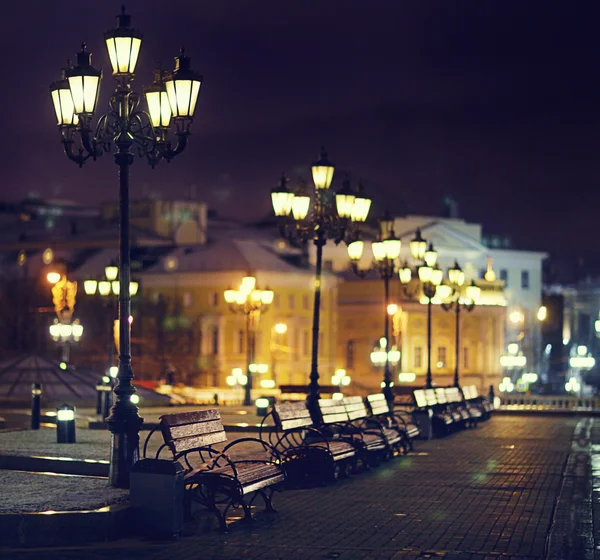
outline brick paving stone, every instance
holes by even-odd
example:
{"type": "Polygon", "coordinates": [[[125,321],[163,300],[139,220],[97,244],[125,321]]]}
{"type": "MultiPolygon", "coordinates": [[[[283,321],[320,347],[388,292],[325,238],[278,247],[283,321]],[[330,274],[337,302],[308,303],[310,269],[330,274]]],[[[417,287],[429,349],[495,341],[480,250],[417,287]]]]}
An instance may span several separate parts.
{"type": "Polygon", "coordinates": [[[0,557],[21,560],[36,558],[70,560],[94,560],[124,558],[142,558],[149,560],[200,558],[220,560],[226,559],[347,560],[425,560],[534,560],[543,558],[545,542],[565,463],[571,447],[571,437],[577,420],[573,418],[498,416],[476,429],[455,434],[445,439],[416,443],[416,453],[392,461],[368,472],[326,487],[288,491],[276,496],[277,515],[258,515],[254,525],[236,524],[228,534],[210,531],[183,537],[173,543],[156,543],[135,539],[68,549],[0,550],[0,557]]]}

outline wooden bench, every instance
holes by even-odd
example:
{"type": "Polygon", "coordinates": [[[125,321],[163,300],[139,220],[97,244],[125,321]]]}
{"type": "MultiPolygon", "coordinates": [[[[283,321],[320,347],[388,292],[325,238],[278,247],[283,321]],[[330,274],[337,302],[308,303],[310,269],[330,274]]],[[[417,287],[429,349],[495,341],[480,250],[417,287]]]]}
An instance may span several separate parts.
{"type": "Polygon", "coordinates": [[[426,411],[430,410],[432,413],[432,428],[435,435],[447,435],[452,431],[453,417],[445,411],[443,406],[439,407],[435,391],[432,387],[431,389],[417,389],[413,391],[413,398],[416,411],[426,411]]]}
{"type": "Polygon", "coordinates": [[[449,401],[447,397],[447,392],[445,387],[436,387],[435,389],[438,410],[442,411],[453,419],[451,426],[453,430],[455,430],[466,427],[466,422],[470,418],[468,414],[462,414],[454,404],[449,401]]]}
{"type": "Polygon", "coordinates": [[[481,420],[487,420],[491,417],[491,413],[493,410],[493,405],[485,398],[480,396],[476,385],[472,385],[468,386],[462,386],[462,392],[467,406],[477,408],[481,413],[481,420]]]}
{"type": "Polygon", "coordinates": [[[342,399],[351,425],[356,427],[361,438],[362,444],[367,452],[372,453],[377,461],[379,452],[382,452],[382,456],[386,459],[390,458],[404,450],[404,446],[405,440],[403,431],[396,427],[392,427],[390,423],[385,421],[381,421],[373,417],[363,398],[359,396],[350,396],[342,399]]]}
{"type": "Polygon", "coordinates": [[[261,438],[268,437],[270,444],[280,452],[286,472],[291,480],[297,482],[307,479],[330,480],[336,480],[340,475],[345,473],[349,465],[354,466],[357,453],[351,438],[334,437],[313,426],[310,414],[305,402],[293,402],[289,403],[276,403],[265,418],[264,422],[271,416],[275,425],[275,431],[261,432],[261,438]]]}
{"type": "Polygon", "coordinates": [[[446,387],[445,389],[447,401],[461,414],[467,427],[476,427],[477,423],[481,420],[481,411],[475,407],[469,407],[465,401],[461,390],[457,387],[446,387]]]}
{"type": "Polygon", "coordinates": [[[220,451],[213,446],[227,442],[227,437],[217,409],[199,411],[164,415],[160,417],[159,425],[149,434],[144,445],[143,454],[146,458],[148,442],[156,429],[160,428],[165,443],[159,447],[155,457],[158,458],[163,450],[167,449],[171,452],[172,460],[182,462],[185,469],[184,481],[187,492],[187,504],[191,511],[193,501],[205,507],[217,517],[221,529],[227,530],[226,516],[230,507],[243,507],[245,520],[252,520],[251,507],[259,494],[264,501],[265,511],[273,512],[272,499],[274,491],[279,490],[285,480],[281,457],[277,450],[267,443],[255,438],[241,438],[226,445],[220,451]],[[260,454],[246,452],[239,458],[230,456],[230,452],[241,444],[259,446],[260,454]]]}
{"type": "Polygon", "coordinates": [[[383,393],[372,394],[367,396],[367,403],[371,413],[372,417],[379,421],[385,426],[398,431],[402,434],[402,445],[405,452],[413,449],[413,439],[419,436],[419,428],[409,412],[401,409],[391,411],[387,401],[383,393]]]}

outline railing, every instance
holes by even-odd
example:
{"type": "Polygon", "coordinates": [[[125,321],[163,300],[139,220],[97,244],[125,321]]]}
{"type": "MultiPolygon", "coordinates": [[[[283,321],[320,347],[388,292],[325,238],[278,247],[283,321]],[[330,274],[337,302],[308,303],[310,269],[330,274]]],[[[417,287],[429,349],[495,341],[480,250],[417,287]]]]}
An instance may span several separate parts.
{"type": "Polygon", "coordinates": [[[600,398],[596,397],[558,396],[543,396],[539,395],[521,396],[512,396],[500,395],[500,406],[496,406],[496,409],[508,411],[548,411],[571,412],[579,412],[600,411],[600,398]]]}

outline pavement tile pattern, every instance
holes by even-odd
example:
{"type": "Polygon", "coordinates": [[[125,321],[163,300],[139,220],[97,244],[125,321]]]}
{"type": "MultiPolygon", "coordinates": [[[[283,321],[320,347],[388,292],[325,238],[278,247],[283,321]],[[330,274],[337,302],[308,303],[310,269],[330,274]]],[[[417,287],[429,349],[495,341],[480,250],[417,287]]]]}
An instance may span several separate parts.
{"type": "Polygon", "coordinates": [[[368,472],[326,487],[288,491],[276,496],[277,515],[259,515],[253,524],[236,523],[228,534],[199,529],[172,542],[154,542],[136,539],[59,549],[0,550],[0,557],[17,560],[34,558],[87,559],[125,558],[164,559],[229,559],[418,560],[427,559],[454,560],[535,560],[544,558],[546,542],[577,418],[498,416],[478,428],[443,439],[417,443],[412,454],[394,460],[368,472]]]}

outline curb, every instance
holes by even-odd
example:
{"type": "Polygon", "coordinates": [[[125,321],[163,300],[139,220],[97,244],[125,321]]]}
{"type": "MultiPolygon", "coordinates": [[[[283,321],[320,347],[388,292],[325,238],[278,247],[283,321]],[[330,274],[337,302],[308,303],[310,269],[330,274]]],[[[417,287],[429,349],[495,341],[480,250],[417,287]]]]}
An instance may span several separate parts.
{"type": "Polygon", "coordinates": [[[82,544],[97,541],[112,541],[132,534],[131,511],[130,506],[109,506],[95,510],[53,512],[0,514],[0,545],[18,547],[53,546],[82,544]]]}
{"type": "Polygon", "coordinates": [[[49,472],[63,474],[104,477],[108,477],[109,471],[109,462],[100,460],[81,460],[69,458],[40,457],[34,456],[0,455],[0,469],[9,470],[15,470],[37,472],[49,472]]]}

